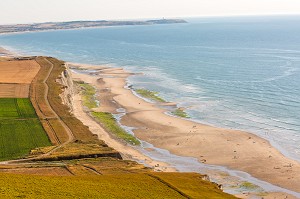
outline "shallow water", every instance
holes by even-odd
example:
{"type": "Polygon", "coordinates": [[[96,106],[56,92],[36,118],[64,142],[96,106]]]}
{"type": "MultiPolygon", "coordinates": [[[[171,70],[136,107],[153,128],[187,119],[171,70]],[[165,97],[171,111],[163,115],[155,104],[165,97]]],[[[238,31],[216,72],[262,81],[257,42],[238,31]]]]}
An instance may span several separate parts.
{"type": "Polygon", "coordinates": [[[160,92],[160,96],[170,101],[177,102],[180,106],[187,107],[187,111],[193,120],[217,126],[244,130],[255,133],[269,140],[286,155],[300,160],[300,37],[300,16],[295,16],[285,17],[216,18],[190,19],[188,24],[180,24],[145,26],[135,26],[72,30],[4,35],[0,36],[0,46],[5,46],[24,54],[39,54],[55,56],[64,60],[81,63],[100,64],[106,64],[112,66],[121,66],[133,72],[141,72],[145,75],[132,76],[128,81],[135,88],[145,88],[160,92]]]}

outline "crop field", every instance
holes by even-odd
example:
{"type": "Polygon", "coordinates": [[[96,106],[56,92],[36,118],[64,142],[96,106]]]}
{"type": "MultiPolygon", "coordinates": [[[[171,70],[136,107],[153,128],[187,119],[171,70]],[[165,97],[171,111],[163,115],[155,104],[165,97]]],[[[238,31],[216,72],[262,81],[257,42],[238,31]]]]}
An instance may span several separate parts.
{"type": "Polygon", "coordinates": [[[24,61],[10,61],[0,62],[0,83],[13,83],[26,84],[30,84],[40,69],[39,65],[36,61],[32,60],[26,60],[24,61]]]}
{"type": "Polygon", "coordinates": [[[46,146],[50,145],[49,140],[29,100],[25,98],[23,99],[15,99],[11,98],[7,99],[3,98],[5,99],[0,99],[0,160],[14,159],[25,155],[29,153],[31,149],[38,147],[46,146]]]}
{"type": "Polygon", "coordinates": [[[200,175],[196,174],[176,174],[172,173],[150,174],[123,174],[109,175],[87,176],[58,176],[39,176],[27,175],[5,174],[0,174],[1,181],[0,182],[0,197],[3,198],[83,198],[147,198],[149,199],[154,198],[174,198],[178,199],[183,198],[224,199],[234,199],[235,197],[222,192],[217,186],[202,180],[200,175]]]}
{"type": "Polygon", "coordinates": [[[15,119],[20,118],[18,119],[25,118],[37,118],[37,116],[34,109],[31,104],[30,100],[26,98],[18,98],[20,99],[12,98],[4,98],[0,99],[0,119],[15,119]]]}
{"type": "Polygon", "coordinates": [[[30,86],[29,84],[6,84],[0,83],[0,98],[28,98],[29,94],[29,90],[30,86]]]}

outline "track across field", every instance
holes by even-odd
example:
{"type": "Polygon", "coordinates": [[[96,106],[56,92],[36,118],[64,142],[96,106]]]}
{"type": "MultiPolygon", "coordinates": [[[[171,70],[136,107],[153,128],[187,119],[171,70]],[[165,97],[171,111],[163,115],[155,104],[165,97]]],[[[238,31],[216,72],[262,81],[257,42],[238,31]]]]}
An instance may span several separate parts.
{"type": "Polygon", "coordinates": [[[9,99],[0,99],[0,160],[13,159],[18,158],[25,155],[29,153],[31,149],[38,147],[46,146],[50,146],[51,144],[33,108],[29,99],[15,99],[11,98],[9,99]]]}

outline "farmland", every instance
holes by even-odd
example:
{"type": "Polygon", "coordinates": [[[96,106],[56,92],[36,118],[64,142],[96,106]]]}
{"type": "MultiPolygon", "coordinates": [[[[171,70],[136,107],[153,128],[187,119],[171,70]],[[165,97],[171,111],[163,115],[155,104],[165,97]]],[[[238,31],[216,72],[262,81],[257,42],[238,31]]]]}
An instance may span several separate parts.
{"type": "Polygon", "coordinates": [[[0,160],[10,159],[14,159],[25,155],[29,153],[31,149],[38,147],[51,145],[45,133],[38,118],[37,117],[29,99],[17,99],[11,98],[7,99],[3,98],[0,101],[0,152],[0,160]]]}
{"type": "Polygon", "coordinates": [[[17,98],[19,99],[13,98],[4,98],[0,99],[0,119],[5,119],[20,118],[18,119],[25,118],[37,118],[37,116],[34,109],[31,104],[29,99],[25,98],[17,98]]]}
{"type": "Polygon", "coordinates": [[[31,82],[38,72],[40,68],[36,61],[32,60],[24,60],[20,61],[12,61],[0,62],[0,67],[1,71],[0,76],[0,82],[3,83],[13,83],[26,84],[30,84],[31,82]]]}
{"type": "Polygon", "coordinates": [[[61,177],[53,176],[40,176],[26,175],[0,174],[1,179],[0,184],[1,188],[0,195],[1,198],[82,198],[163,198],[211,198],[217,199],[236,198],[227,194],[223,193],[216,186],[202,180],[200,175],[194,174],[187,174],[185,175],[170,173],[160,174],[118,174],[110,175],[88,176],[65,176],[61,177]],[[169,179],[177,179],[175,181],[169,179]],[[192,189],[188,188],[192,185],[192,189]],[[203,190],[210,192],[203,192],[203,190]]]}
{"type": "Polygon", "coordinates": [[[17,61],[13,60],[8,60],[10,61],[0,61],[0,98],[28,98],[29,96],[29,88],[31,83],[33,79],[37,74],[40,68],[40,67],[36,61],[32,60],[21,60],[17,61]]]}

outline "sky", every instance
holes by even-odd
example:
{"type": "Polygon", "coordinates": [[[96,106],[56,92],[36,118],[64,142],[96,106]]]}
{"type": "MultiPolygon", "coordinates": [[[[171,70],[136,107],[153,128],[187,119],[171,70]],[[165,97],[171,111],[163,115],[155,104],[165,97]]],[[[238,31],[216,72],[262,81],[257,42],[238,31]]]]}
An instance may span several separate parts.
{"type": "Polygon", "coordinates": [[[300,14],[300,0],[0,0],[0,24],[32,23],[37,22],[62,21],[79,20],[101,20],[105,19],[110,20],[140,19],[159,18],[179,18],[203,16],[221,16],[244,15],[266,15],[289,14],[300,14]]]}

